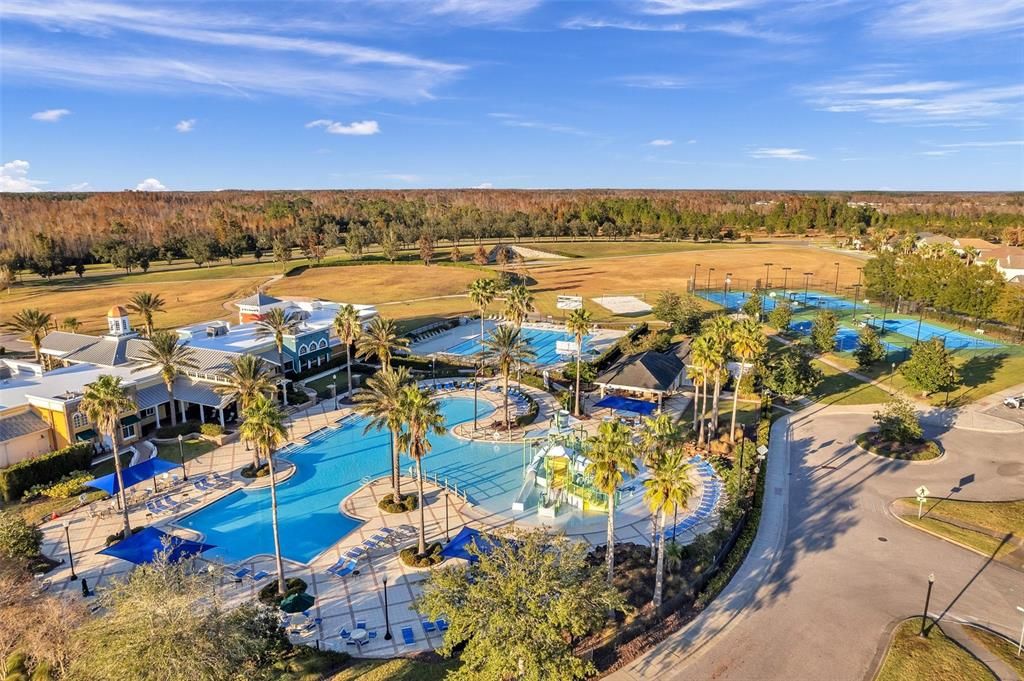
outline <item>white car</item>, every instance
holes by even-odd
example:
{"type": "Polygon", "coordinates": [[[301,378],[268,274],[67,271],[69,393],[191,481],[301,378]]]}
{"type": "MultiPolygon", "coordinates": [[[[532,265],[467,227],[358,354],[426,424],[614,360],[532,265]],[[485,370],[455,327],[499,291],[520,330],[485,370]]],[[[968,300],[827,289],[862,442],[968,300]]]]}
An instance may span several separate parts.
{"type": "Polygon", "coordinates": [[[1003,400],[1003,405],[1013,409],[1017,409],[1024,408],[1024,395],[1017,395],[1008,397],[1003,400]]]}

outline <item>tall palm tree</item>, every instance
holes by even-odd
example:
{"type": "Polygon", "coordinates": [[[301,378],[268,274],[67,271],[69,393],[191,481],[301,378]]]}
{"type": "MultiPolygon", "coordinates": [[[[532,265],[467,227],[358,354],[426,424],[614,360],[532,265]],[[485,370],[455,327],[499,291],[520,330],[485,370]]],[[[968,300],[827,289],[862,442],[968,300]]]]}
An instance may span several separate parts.
{"type": "Polygon", "coordinates": [[[701,386],[705,381],[705,375],[703,367],[699,366],[694,359],[694,363],[686,367],[687,377],[692,383],[694,388],[693,405],[693,415],[692,430],[697,433],[699,420],[698,413],[698,408],[700,401],[700,390],[701,386]]]}
{"type": "MultiPolygon", "coordinates": [[[[661,413],[654,417],[645,417],[640,434],[640,448],[644,464],[649,467],[653,467],[663,453],[676,444],[679,439],[679,427],[669,414],[661,413]]],[[[656,514],[652,512],[653,536],[657,534],[657,519],[656,514]]],[[[654,561],[655,555],[656,541],[652,541],[650,559],[654,561]]]]}
{"type": "Polygon", "coordinates": [[[703,445],[705,432],[705,416],[707,412],[708,394],[708,385],[711,380],[711,376],[717,371],[717,367],[720,361],[720,354],[717,347],[709,337],[701,335],[693,343],[691,349],[691,360],[693,365],[701,370],[702,378],[702,400],[698,430],[698,443],[703,445]]]}
{"type": "Polygon", "coordinates": [[[153,318],[155,313],[164,311],[165,302],[160,295],[142,291],[136,293],[130,300],[128,304],[128,308],[142,316],[147,337],[151,336],[153,332],[153,318]]]}
{"type": "Polygon", "coordinates": [[[52,321],[52,315],[33,308],[26,308],[14,314],[11,319],[3,324],[3,328],[27,337],[34,350],[36,363],[42,364],[41,344],[52,321]]]}
{"type": "Polygon", "coordinates": [[[632,434],[630,429],[617,420],[602,423],[599,427],[597,436],[590,439],[586,455],[589,461],[584,473],[593,479],[596,487],[608,496],[607,546],[607,577],[609,585],[613,583],[614,569],[614,528],[615,494],[627,475],[636,475],[637,467],[632,456],[632,434]]]}
{"type": "Polygon", "coordinates": [[[177,425],[177,411],[174,396],[174,385],[176,377],[184,374],[189,370],[198,370],[194,349],[179,342],[177,334],[166,330],[154,333],[142,353],[143,364],[132,371],[139,371],[150,368],[159,368],[161,377],[167,390],[169,399],[169,408],[172,426],[177,425]]]}
{"type": "Polygon", "coordinates": [[[398,409],[405,429],[399,436],[399,447],[415,461],[417,478],[420,524],[418,542],[418,553],[422,554],[426,552],[425,533],[425,520],[422,461],[432,448],[428,438],[429,434],[442,435],[447,432],[439,403],[414,384],[404,386],[400,396],[398,409]]]}
{"type": "Polygon", "coordinates": [[[733,392],[733,403],[730,429],[729,434],[730,442],[734,442],[734,434],[736,423],[739,390],[743,379],[747,363],[753,361],[763,354],[767,342],[760,323],[751,319],[747,319],[735,325],[731,339],[731,349],[733,354],[739,361],[739,369],[735,388],[733,392]]]}
{"type": "Polygon", "coordinates": [[[240,429],[242,436],[253,443],[255,447],[266,457],[269,471],[271,498],[272,530],[274,541],[278,592],[280,596],[286,594],[286,584],[284,575],[278,526],[278,507],[276,491],[276,481],[273,457],[274,450],[287,439],[287,432],[283,420],[283,415],[274,402],[260,393],[243,413],[244,420],[240,429]]]}
{"type": "Polygon", "coordinates": [[[77,318],[73,317],[65,317],[61,322],[61,329],[72,333],[76,333],[82,325],[77,318]]]}
{"type": "MultiPolygon", "coordinates": [[[[284,351],[284,340],[285,336],[293,335],[299,326],[300,320],[294,312],[289,313],[283,308],[277,307],[270,309],[264,317],[256,323],[256,329],[257,337],[273,337],[278,355],[280,370],[283,376],[285,374],[284,351]]],[[[293,367],[293,371],[297,371],[298,367],[293,367]]]]}
{"type": "Polygon", "coordinates": [[[407,347],[409,340],[398,335],[396,321],[378,316],[372,319],[367,328],[356,340],[357,357],[366,358],[374,355],[381,361],[382,369],[386,371],[391,368],[391,359],[396,350],[407,347]]]}
{"type": "Polygon", "coordinates": [[[510,428],[508,391],[509,387],[509,377],[513,367],[522,361],[532,359],[535,355],[528,342],[523,338],[519,329],[509,324],[502,324],[497,327],[492,335],[484,341],[485,356],[494,362],[503,378],[504,408],[504,418],[506,430],[510,428]]]}
{"type": "Polygon", "coordinates": [[[480,350],[478,358],[482,366],[483,354],[484,330],[484,319],[487,308],[496,296],[496,281],[490,278],[480,278],[472,281],[468,288],[468,295],[470,299],[480,312],[480,350]]]}
{"type": "Polygon", "coordinates": [[[535,310],[534,297],[524,285],[518,285],[510,288],[505,297],[505,305],[503,314],[517,329],[521,328],[527,316],[535,310]]]}
{"type": "Polygon", "coordinates": [[[584,308],[579,308],[571,312],[568,316],[566,322],[567,331],[574,335],[577,345],[575,399],[575,416],[580,417],[580,394],[582,351],[583,340],[589,333],[591,329],[592,316],[590,312],[584,308]]]}
{"type": "Polygon", "coordinates": [[[371,430],[387,428],[390,434],[390,446],[392,465],[391,475],[392,479],[393,497],[396,503],[401,501],[401,481],[399,457],[399,448],[396,441],[404,422],[403,417],[399,409],[402,392],[405,386],[411,382],[410,374],[404,366],[396,369],[387,369],[376,373],[366,381],[366,389],[355,395],[356,411],[370,419],[364,430],[364,434],[371,430]]]}
{"type": "Polygon", "coordinates": [[[131,527],[129,522],[128,507],[123,482],[119,449],[121,440],[121,413],[137,411],[136,404],[122,385],[120,377],[102,375],[95,381],[85,386],[79,408],[99,432],[108,436],[111,443],[116,478],[118,485],[118,493],[123,516],[123,538],[131,536],[131,527]]]}
{"type": "Polygon", "coordinates": [[[689,474],[689,465],[683,450],[679,448],[673,448],[663,452],[651,468],[651,476],[644,481],[645,491],[644,498],[649,508],[658,517],[656,577],[652,603],[656,607],[661,604],[663,591],[665,551],[665,521],[668,510],[684,506],[694,491],[694,485],[689,474]]]}
{"type": "Polygon", "coordinates": [[[719,423],[719,401],[724,371],[726,367],[731,340],[735,323],[730,317],[722,314],[714,317],[706,323],[704,332],[716,349],[716,363],[713,369],[714,386],[711,423],[713,432],[717,432],[719,423]]]}
{"type": "Polygon", "coordinates": [[[362,332],[362,328],[357,310],[350,304],[345,304],[340,308],[333,321],[334,329],[340,341],[345,345],[346,355],[347,384],[346,399],[350,399],[352,391],[351,350],[353,344],[362,332]]]}
{"type": "MultiPolygon", "coordinates": [[[[244,354],[233,357],[230,361],[230,370],[222,376],[226,383],[213,387],[217,394],[228,396],[236,402],[239,418],[258,398],[271,396],[276,392],[276,387],[269,363],[257,355],[244,354]]],[[[254,470],[259,469],[261,462],[259,447],[253,447],[253,462],[254,470]]]]}

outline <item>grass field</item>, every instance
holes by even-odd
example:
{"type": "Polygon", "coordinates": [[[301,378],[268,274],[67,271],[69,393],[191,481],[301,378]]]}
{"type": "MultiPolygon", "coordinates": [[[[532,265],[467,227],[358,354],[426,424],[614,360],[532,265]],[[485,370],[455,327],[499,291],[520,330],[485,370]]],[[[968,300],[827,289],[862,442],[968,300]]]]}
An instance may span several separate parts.
{"type": "Polygon", "coordinates": [[[977,640],[994,653],[1014,670],[1024,680],[1024,657],[1017,655],[1017,646],[1004,638],[979,627],[967,626],[965,628],[969,635],[977,640]]]}
{"type": "Polygon", "coordinates": [[[396,681],[440,681],[445,678],[448,672],[458,668],[459,664],[457,660],[447,661],[440,663],[428,663],[405,659],[395,659],[393,660],[367,660],[359,661],[347,667],[331,678],[331,681],[396,681]]]}
{"type": "Polygon", "coordinates": [[[656,241],[567,241],[563,240],[555,242],[550,241],[538,242],[522,242],[522,246],[559,255],[577,258],[615,257],[622,256],[658,254],[686,251],[696,251],[736,247],[746,245],[741,242],[716,242],[668,241],[664,242],[656,241]]]}
{"type": "Polygon", "coordinates": [[[900,624],[895,631],[883,664],[875,681],[947,681],[953,679],[960,681],[992,681],[996,678],[984,664],[945,635],[939,626],[933,625],[927,638],[918,637],[921,625],[921,618],[913,618],[900,624]]]}
{"type": "Polygon", "coordinates": [[[267,290],[273,295],[317,297],[327,300],[373,304],[391,301],[433,297],[465,293],[468,284],[481,276],[481,272],[472,268],[441,266],[372,264],[355,267],[330,267],[310,268],[295,276],[290,276],[274,282],[267,290]]]}
{"type": "Polygon", "coordinates": [[[1002,562],[1008,562],[1018,569],[1024,569],[1024,561],[1011,555],[1024,537],[1024,501],[986,502],[977,502],[931,499],[924,506],[925,513],[921,520],[917,518],[918,505],[915,499],[909,497],[898,500],[896,509],[906,521],[973,548],[1002,562]],[[1006,534],[1011,534],[1017,541],[1003,541],[1006,534]],[[975,531],[972,526],[981,529],[975,531]]]}
{"type": "Polygon", "coordinates": [[[824,379],[809,397],[814,400],[824,405],[851,405],[880,404],[888,400],[889,394],[876,386],[862,381],[855,377],[836,369],[817,360],[813,360],[812,364],[824,373],[824,379]]]}

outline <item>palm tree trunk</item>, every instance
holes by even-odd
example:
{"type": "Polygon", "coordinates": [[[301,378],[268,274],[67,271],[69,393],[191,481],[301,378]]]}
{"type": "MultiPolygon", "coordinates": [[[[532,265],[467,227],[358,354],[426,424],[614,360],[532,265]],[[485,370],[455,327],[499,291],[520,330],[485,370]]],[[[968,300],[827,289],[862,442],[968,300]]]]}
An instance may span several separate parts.
{"type": "Polygon", "coordinates": [[[700,393],[699,388],[696,382],[694,382],[693,411],[694,412],[693,419],[692,429],[695,433],[698,429],[698,408],[700,393]]]}
{"type": "Polygon", "coordinates": [[[705,417],[707,410],[707,402],[708,398],[707,393],[707,380],[704,380],[702,384],[702,400],[700,418],[700,423],[698,433],[698,445],[704,445],[705,425],[706,420],[705,417]]]}
{"type": "MultiPolygon", "coordinates": [[[[119,438],[116,431],[110,433],[112,446],[114,463],[116,478],[118,485],[118,494],[121,505],[123,520],[123,538],[127,539],[131,534],[127,499],[123,484],[122,472],[122,468],[119,456],[119,438]]],[[[115,420],[115,428],[119,428],[119,422],[115,420]]]]}
{"type": "Polygon", "coordinates": [[[173,381],[166,384],[169,398],[169,402],[172,428],[177,425],[177,416],[175,406],[173,383],[173,381]]]}
{"type": "Polygon", "coordinates": [[[665,532],[664,530],[665,516],[664,508],[659,515],[659,530],[657,542],[657,552],[656,575],[655,587],[652,602],[655,607],[660,606],[662,599],[664,576],[665,532]]]}
{"type": "Polygon", "coordinates": [[[398,449],[395,443],[395,433],[389,429],[390,435],[390,449],[391,453],[393,498],[396,503],[401,499],[401,482],[400,459],[398,449]]]}
{"type": "MultiPolygon", "coordinates": [[[[279,363],[282,379],[285,375],[284,356],[282,346],[278,346],[279,363]]],[[[287,391],[286,386],[283,382],[281,385],[282,392],[281,396],[282,406],[287,406],[287,391]]]]}
{"type": "Polygon", "coordinates": [[[651,517],[652,525],[652,541],[651,543],[649,560],[654,562],[657,543],[658,521],[658,515],[653,513],[651,517]]]}
{"type": "Polygon", "coordinates": [[[351,400],[352,392],[352,382],[351,359],[351,344],[346,342],[346,358],[347,380],[346,400],[351,400]]]}
{"type": "Polygon", "coordinates": [[[744,373],[744,363],[741,357],[740,362],[739,372],[734,389],[731,423],[729,434],[729,440],[731,444],[735,442],[734,432],[735,433],[739,392],[744,373]]]}
{"type": "Polygon", "coordinates": [[[575,415],[579,418],[581,414],[580,409],[581,362],[582,341],[580,340],[577,345],[576,379],[575,410],[575,415]]]}
{"type": "Polygon", "coordinates": [[[509,374],[507,370],[503,374],[504,396],[504,417],[506,430],[510,430],[509,407],[508,395],[509,385],[509,374]]]}
{"type": "Polygon", "coordinates": [[[720,372],[717,372],[713,394],[712,413],[712,417],[710,422],[709,435],[709,441],[716,434],[719,424],[719,400],[721,388],[721,379],[720,372]]]}
{"type": "Polygon", "coordinates": [[[278,594],[283,596],[286,592],[286,584],[283,569],[283,564],[281,552],[278,525],[278,519],[275,470],[272,459],[273,455],[272,452],[268,452],[268,464],[270,480],[272,522],[272,528],[275,550],[275,558],[277,573],[278,594]]]}
{"type": "Polygon", "coordinates": [[[614,489],[608,496],[608,512],[607,535],[607,553],[606,557],[607,569],[607,580],[610,587],[613,584],[614,570],[614,489]]]}
{"type": "Polygon", "coordinates": [[[418,553],[422,555],[426,552],[425,537],[425,515],[424,502],[423,481],[421,461],[419,457],[416,460],[416,467],[418,487],[418,502],[420,519],[420,523],[418,541],[418,553]]]}

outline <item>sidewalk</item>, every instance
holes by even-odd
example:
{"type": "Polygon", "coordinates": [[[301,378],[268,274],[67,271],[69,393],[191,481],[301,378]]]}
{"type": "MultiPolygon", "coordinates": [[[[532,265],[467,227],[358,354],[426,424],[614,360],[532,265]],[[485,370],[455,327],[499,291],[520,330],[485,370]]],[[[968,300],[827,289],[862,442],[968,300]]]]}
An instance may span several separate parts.
{"type": "Polygon", "coordinates": [[[990,668],[1000,681],[1016,681],[1020,678],[1012,668],[987,647],[974,638],[967,630],[968,626],[960,623],[944,620],[940,625],[943,632],[990,668]]]}

